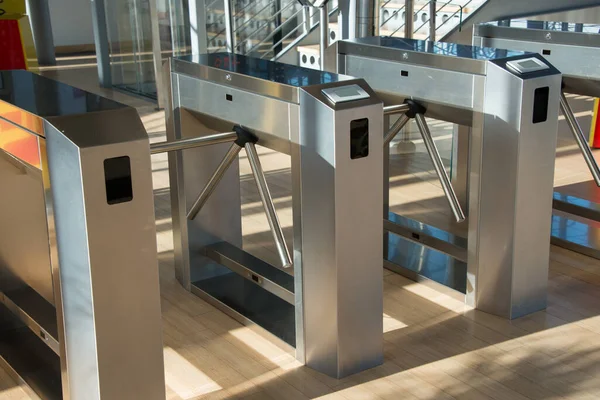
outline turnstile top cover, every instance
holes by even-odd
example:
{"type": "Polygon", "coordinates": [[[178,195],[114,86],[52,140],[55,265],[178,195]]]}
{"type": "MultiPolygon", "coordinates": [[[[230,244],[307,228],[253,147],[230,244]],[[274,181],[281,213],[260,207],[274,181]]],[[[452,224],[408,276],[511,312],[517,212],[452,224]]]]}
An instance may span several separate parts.
{"type": "Polygon", "coordinates": [[[16,70],[14,71],[0,71],[0,118],[13,124],[0,124],[0,148],[6,149],[3,143],[10,142],[10,135],[15,135],[14,130],[2,128],[4,126],[13,125],[28,132],[47,138],[47,127],[51,126],[74,144],[82,148],[138,140],[148,140],[147,134],[136,110],[131,107],[27,71],[16,70]]]}
{"type": "Polygon", "coordinates": [[[21,116],[13,112],[4,112],[11,108],[16,108],[45,119],[52,117],[59,117],[126,108],[127,106],[105,98],[36,74],[22,70],[15,70],[11,71],[0,71],[0,104],[5,103],[0,109],[0,116],[20,126],[22,120],[21,116]]]}
{"type": "Polygon", "coordinates": [[[467,73],[480,74],[486,74],[486,62],[526,55],[526,52],[480,47],[443,42],[437,42],[381,36],[379,37],[367,37],[336,42],[338,49],[338,53],[342,54],[367,57],[393,61],[415,63],[467,73]]]}
{"type": "Polygon", "coordinates": [[[596,47],[600,47],[600,24],[578,24],[566,22],[552,21],[538,21],[522,19],[510,19],[512,20],[495,21],[477,24],[474,32],[475,36],[490,37],[518,40],[579,46],[596,47]]]}
{"type": "Polygon", "coordinates": [[[338,74],[291,65],[283,63],[231,53],[214,53],[210,54],[192,55],[177,57],[176,60],[189,62],[207,66],[242,75],[250,76],[256,78],[296,87],[302,87],[335,82],[353,79],[353,78],[338,74]]]}
{"type": "Polygon", "coordinates": [[[266,94],[288,101],[297,102],[297,95],[289,90],[305,87],[351,80],[355,78],[339,74],[311,69],[282,63],[230,53],[213,53],[209,54],[192,55],[177,57],[172,59],[172,72],[183,74],[201,79],[206,79],[213,82],[266,94]]]}

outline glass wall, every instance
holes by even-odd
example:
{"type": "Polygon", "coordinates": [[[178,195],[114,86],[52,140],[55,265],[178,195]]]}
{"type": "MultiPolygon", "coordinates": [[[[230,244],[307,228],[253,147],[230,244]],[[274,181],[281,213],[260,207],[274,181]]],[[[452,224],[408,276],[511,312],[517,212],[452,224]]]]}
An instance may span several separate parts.
{"type": "Polygon", "coordinates": [[[190,34],[185,28],[189,23],[189,16],[187,12],[187,1],[179,0],[174,1],[164,0],[105,0],[105,4],[112,82],[113,87],[157,100],[157,77],[161,76],[161,64],[174,54],[181,54],[189,51],[190,34]]]}
{"type": "Polygon", "coordinates": [[[112,82],[115,87],[135,93],[145,95],[156,98],[156,89],[154,73],[152,46],[152,35],[149,0],[105,0],[107,23],[107,29],[111,66],[112,82]]]}

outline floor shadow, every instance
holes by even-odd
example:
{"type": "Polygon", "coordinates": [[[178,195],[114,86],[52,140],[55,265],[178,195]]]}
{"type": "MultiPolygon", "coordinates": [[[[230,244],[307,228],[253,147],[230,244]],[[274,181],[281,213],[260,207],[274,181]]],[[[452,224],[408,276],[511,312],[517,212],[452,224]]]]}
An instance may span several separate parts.
{"type": "MultiPolygon", "coordinates": [[[[172,276],[172,263],[164,253],[161,265],[165,335],[165,345],[201,372],[220,388],[213,392],[188,398],[238,398],[248,396],[267,399],[279,399],[287,397],[312,399],[332,394],[352,395],[353,387],[365,398],[472,399],[502,398],[513,399],[549,399],[588,394],[592,396],[600,391],[600,381],[596,377],[600,369],[600,343],[594,340],[597,334],[582,327],[573,328],[574,321],[566,321],[554,316],[551,310],[537,313],[511,322],[479,311],[460,312],[449,309],[444,302],[433,302],[414,292],[416,284],[394,274],[388,274],[385,279],[386,291],[384,306],[385,316],[399,322],[398,326],[384,334],[385,361],[383,365],[340,380],[331,378],[304,366],[297,366],[291,357],[266,344],[251,332],[243,333],[239,324],[179,287],[172,276]],[[572,337],[564,337],[567,326],[572,337]],[[187,312],[181,317],[181,309],[187,312]]],[[[556,290],[550,289],[550,299],[559,301],[556,290]]]]}

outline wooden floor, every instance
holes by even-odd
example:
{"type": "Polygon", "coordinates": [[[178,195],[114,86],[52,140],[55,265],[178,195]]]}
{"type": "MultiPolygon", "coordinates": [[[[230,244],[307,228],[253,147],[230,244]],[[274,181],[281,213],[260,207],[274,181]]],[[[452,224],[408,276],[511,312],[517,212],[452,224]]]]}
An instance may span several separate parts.
{"type": "MultiPolygon", "coordinates": [[[[552,248],[549,281],[549,306],[547,310],[511,322],[465,307],[461,302],[397,275],[384,271],[384,315],[385,363],[381,366],[342,380],[329,378],[297,363],[291,355],[281,350],[249,328],[244,327],[183,289],[174,279],[166,155],[156,155],[153,159],[163,319],[165,374],[169,399],[389,399],[473,399],[517,400],[522,399],[600,399],[600,262],[556,247],[552,248]]],[[[418,142],[417,153],[396,157],[396,162],[407,165],[396,171],[394,179],[405,184],[394,186],[394,207],[425,215],[424,209],[430,209],[431,220],[442,225],[450,219],[439,186],[418,142]]],[[[267,224],[243,152],[241,160],[244,248],[276,264],[267,224]]],[[[262,148],[261,158],[285,232],[289,235],[291,216],[289,161],[286,157],[262,148]]],[[[557,183],[564,184],[588,180],[584,165],[578,160],[568,136],[562,129],[557,168],[557,183]]],[[[103,92],[137,107],[153,141],[164,140],[164,118],[151,104],[116,93],[103,92]]],[[[96,90],[93,71],[69,71],[68,75],[58,74],[59,78],[90,90],[96,90]]],[[[0,369],[0,399],[20,399],[29,397],[0,369]]],[[[442,124],[434,129],[442,154],[448,159],[448,127],[442,124]]]]}

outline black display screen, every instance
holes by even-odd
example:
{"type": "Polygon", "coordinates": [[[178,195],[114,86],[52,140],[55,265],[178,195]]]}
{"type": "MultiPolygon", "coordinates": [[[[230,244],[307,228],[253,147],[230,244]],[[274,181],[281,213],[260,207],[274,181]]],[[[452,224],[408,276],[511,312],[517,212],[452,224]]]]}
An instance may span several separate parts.
{"type": "Polygon", "coordinates": [[[126,156],[123,156],[104,160],[104,166],[106,193],[107,203],[111,205],[132,201],[133,197],[132,180],[131,175],[130,158],[126,156]]]}
{"type": "Polygon", "coordinates": [[[549,87],[543,87],[541,88],[537,88],[534,93],[533,118],[533,122],[534,124],[543,122],[547,121],[548,115],[549,91],[549,87]]]}
{"type": "Polygon", "coordinates": [[[367,157],[369,154],[369,122],[367,118],[360,119],[351,121],[350,132],[351,139],[350,144],[350,151],[351,159],[357,159],[367,157]]]}

